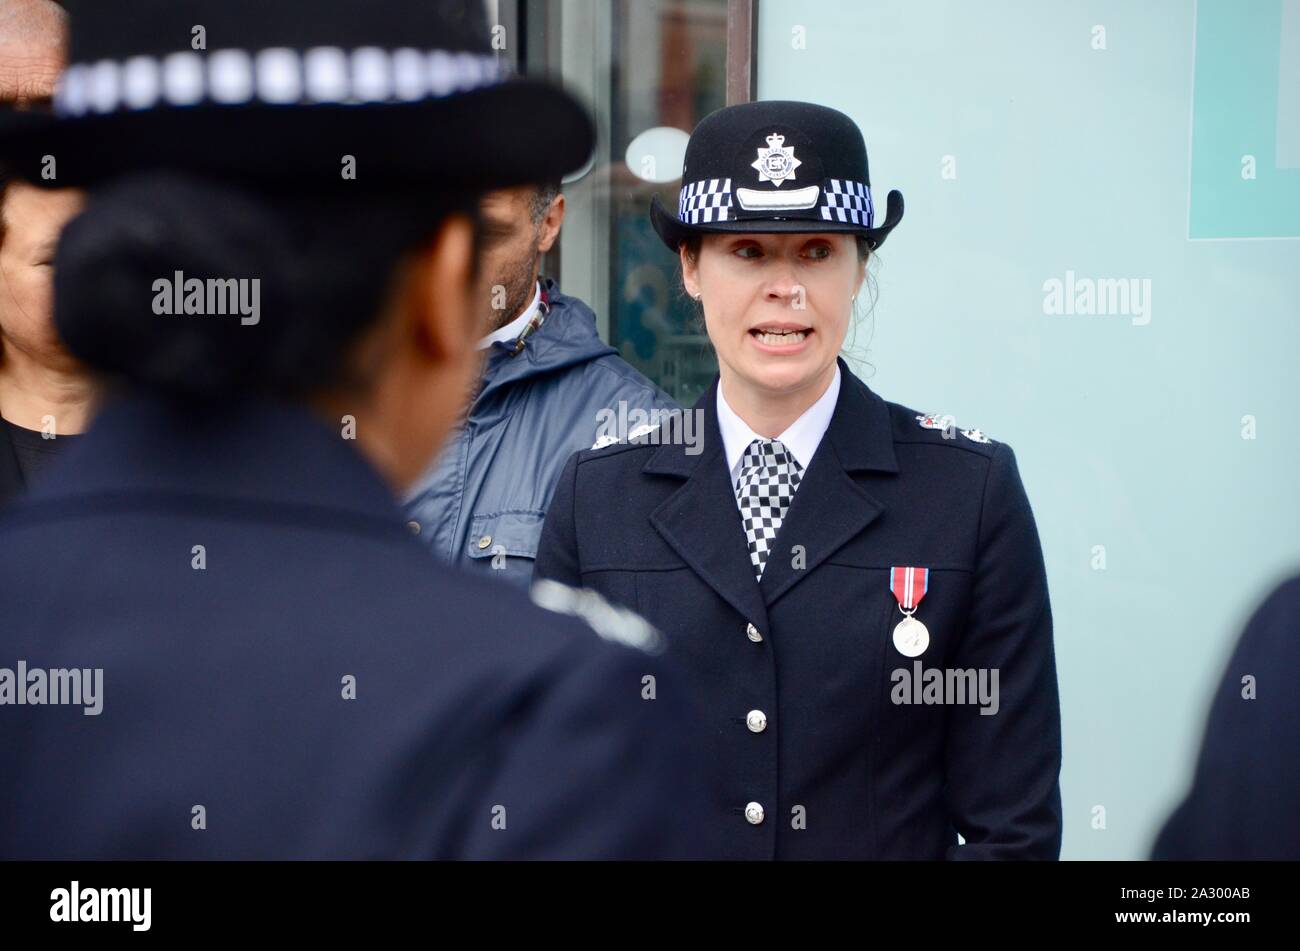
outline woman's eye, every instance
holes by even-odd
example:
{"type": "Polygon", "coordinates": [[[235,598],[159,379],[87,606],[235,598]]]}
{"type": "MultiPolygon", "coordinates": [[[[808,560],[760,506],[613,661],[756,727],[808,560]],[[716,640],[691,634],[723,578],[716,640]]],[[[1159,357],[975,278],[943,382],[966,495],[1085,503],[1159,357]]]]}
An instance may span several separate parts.
{"type": "Polygon", "coordinates": [[[755,246],[749,245],[741,247],[735,250],[736,255],[742,258],[749,259],[754,257],[761,256],[761,251],[755,246]]]}
{"type": "Polygon", "coordinates": [[[827,245],[814,245],[808,249],[808,255],[815,259],[822,259],[830,256],[831,250],[827,245]]]}

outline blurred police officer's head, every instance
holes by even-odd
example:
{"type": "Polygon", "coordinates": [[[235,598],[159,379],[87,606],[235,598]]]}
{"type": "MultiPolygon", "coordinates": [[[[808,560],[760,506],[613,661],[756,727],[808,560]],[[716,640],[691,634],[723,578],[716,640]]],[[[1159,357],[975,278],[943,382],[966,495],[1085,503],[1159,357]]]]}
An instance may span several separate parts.
{"type": "Polygon", "coordinates": [[[473,374],[482,313],[476,299],[479,199],[491,189],[557,179],[586,160],[594,137],[589,118],[578,102],[549,84],[509,77],[490,45],[484,5],[476,0],[372,0],[363,19],[345,0],[320,0],[309,19],[262,0],[131,0],[127,18],[116,5],[70,0],[69,62],[53,101],[53,114],[0,128],[0,153],[39,186],[85,185],[91,193],[84,212],[65,230],[55,261],[55,322],[70,352],[116,384],[219,410],[249,392],[305,402],[338,425],[341,417],[354,417],[357,444],[396,490],[417,477],[454,421],[473,374]],[[519,149],[523,142],[555,134],[545,149],[519,149]],[[198,46],[200,27],[215,47],[198,46]]]}
{"type": "Polygon", "coordinates": [[[253,392],[305,402],[332,418],[355,417],[357,444],[395,488],[402,488],[417,475],[451,425],[473,370],[474,322],[470,301],[475,264],[475,195],[428,193],[404,199],[280,196],[191,173],[155,171],[126,177],[93,192],[84,213],[65,230],[55,268],[56,321],[72,352],[126,386],[158,391],[176,400],[215,406],[253,392]],[[208,280],[258,281],[252,306],[242,314],[186,314],[186,282],[199,281],[198,304],[206,304],[208,280]],[[142,288],[160,303],[151,308],[142,302],[142,288]]]}

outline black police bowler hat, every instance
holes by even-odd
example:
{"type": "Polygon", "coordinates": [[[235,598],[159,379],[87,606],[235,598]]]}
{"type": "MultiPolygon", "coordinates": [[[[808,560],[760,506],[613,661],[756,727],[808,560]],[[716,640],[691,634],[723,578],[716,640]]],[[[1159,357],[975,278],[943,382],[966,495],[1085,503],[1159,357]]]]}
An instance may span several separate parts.
{"type": "Polygon", "coordinates": [[[595,140],[591,120],[579,102],[550,83],[506,76],[491,48],[484,0],[217,0],[66,0],[70,31],[68,66],[60,78],[52,113],[11,112],[0,118],[0,155],[35,184],[53,187],[90,185],[125,172],[151,168],[177,168],[287,185],[339,184],[347,155],[355,158],[355,177],[345,183],[359,189],[487,188],[554,180],[586,163],[595,140]],[[50,167],[44,157],[53,156],[55,177],[40,174],[50,167]]]}
{"type": "Polygon", "coordinates": [[[651,201],[651,222],[666,245],[676,254],[680,242],[698,233],[773,232],[847,232],[864,235],[874,250],[903,217],[903,196],[897,189],[888,193],[888,213],[877,227],[865,146],[859,127],[844,113],[819,105],[793,101],[761,101],[725,107],[706,116],[696,127],[687,144],[677,215],[668,214],[656,195],[651,201]]]}

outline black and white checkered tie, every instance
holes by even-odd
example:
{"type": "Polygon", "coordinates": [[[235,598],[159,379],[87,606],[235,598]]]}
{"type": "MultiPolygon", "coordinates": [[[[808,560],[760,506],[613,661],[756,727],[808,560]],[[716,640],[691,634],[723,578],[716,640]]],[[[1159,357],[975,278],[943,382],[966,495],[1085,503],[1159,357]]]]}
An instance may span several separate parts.
{"type": "Polygon", "coordinates": [[[735,488],[756,577],[760,580],[774,540],[802,476],[802,468],[782,443],[776,440],[756,439],[745,450],[735,488]]]}

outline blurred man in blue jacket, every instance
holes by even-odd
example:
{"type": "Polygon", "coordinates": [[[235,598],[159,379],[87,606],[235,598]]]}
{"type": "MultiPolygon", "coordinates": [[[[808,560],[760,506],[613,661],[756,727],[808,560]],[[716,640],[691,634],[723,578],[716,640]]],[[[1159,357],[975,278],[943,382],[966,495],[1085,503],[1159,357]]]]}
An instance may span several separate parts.
{"type": "Polygon", "coordinates": [[[479,289],[484,335],[478,343],[485,363],[466,415],[441,454],[408,496],[410,527],[440,558],[526,586],[529,582],[546,511],[563,465],[574,451],[591,448],[600,435],[624,436],[629,433],[605,433],[601,423],[612,416],[632,420],[677,407],[670,397],[621,358],[598,335],[593,311],[582,301],[562,294],[555,280],[540,277],[540,257],[554,245],[563,221],[566,203],[557,182],[489,192],[482,202],[482,265],[479,289]]]}

